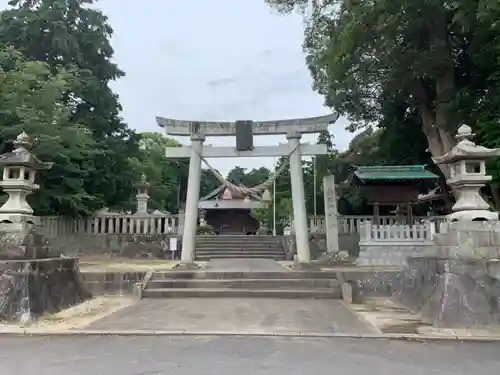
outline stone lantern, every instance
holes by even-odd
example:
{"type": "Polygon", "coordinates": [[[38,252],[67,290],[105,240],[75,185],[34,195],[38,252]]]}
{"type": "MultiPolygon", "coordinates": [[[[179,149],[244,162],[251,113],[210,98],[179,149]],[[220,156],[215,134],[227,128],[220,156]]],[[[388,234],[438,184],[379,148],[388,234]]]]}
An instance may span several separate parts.
{"type": "Polygon", "coordinates": [[[147,181],[146,178],[145,174],[143,174],[142,173],[140,182],[136,185],[137,191],[136,197],[137,205],[137,209],[136,214],[148,214],[148,201],[150,197],[149,198],[148,192],[150,185],[147,181]]]}
{"type": "Polygon", "coordinates": [[[452,214],[448,215],[447,219],[451,221],[474,220],[498,220],[498,213],[490,211],[490,207],[480,194],[480,189],[493,178],[486,174],[486,169],[485,162],[488,157],[496,156],[500,156],[500,148],[495,149],[491,149],[475,144],[472,140],[474,135],[470,126],[463,125],[459,128],[456,138],[459,143],[443,156],[434,158],[435,163],[440,164],[447,164],[450,168],[450,174],[447,184],[452,188],[456,198],[456,202],[452,209],[452,214]]]}
{"type": "Polygon", "coordinates": [[[261,200],[268,205],[272,203],[273,202],[273,198],[269,190],[267,189],[263,192],[261,200]]]}
{"type": "Polygon", "coordinates": [[[0,223],[9,223],[24,224],[28,223],[36,225],[40,225],[40,220],[33,215],[33,210],[27,202],[26,197],[34,191],[39,189],[39,185],[35,184],[35,176],[37,170],[47,170],[51,168],[54,163],[45,163],[38,160],[30,151],[31,143],[30,139],[26,133],[22,132],[13,143],[15,149],[11,152],[0,155],[0,164],[3,168],[3,176],[0,185],[8,195],[8,199],[0,208],[0,223]]]}

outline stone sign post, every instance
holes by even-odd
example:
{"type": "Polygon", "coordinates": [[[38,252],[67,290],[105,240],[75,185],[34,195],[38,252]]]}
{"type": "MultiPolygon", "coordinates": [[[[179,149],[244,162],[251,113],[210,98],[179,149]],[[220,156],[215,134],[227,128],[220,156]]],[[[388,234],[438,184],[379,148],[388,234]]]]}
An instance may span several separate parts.
{"type": "Polygon", "coordinates": [[[339,252],[338,223],[337,199],[335,187],[335,179],[333,175],[328,175],[323,178],[325,217],[325,223],[326,243],[327,253],[335,253],[339,252]]]}

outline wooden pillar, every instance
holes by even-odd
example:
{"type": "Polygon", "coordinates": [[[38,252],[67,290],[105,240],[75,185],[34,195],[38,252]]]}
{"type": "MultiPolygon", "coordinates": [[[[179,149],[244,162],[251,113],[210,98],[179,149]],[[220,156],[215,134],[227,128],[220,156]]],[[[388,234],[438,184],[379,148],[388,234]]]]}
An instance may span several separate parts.
{"type": "Polygon", "coordinates": [[[408,225],[412,226],[413,222],[413,215],[412,206],[411,202],[407,204],[407,211],[408,211],[407,215],[408,225]]]}
{"type": "Polygon", "coordinates": [[[379,202],[375,202],[373,205],[373,224],[378,226],[380,223],[379,202]]]}

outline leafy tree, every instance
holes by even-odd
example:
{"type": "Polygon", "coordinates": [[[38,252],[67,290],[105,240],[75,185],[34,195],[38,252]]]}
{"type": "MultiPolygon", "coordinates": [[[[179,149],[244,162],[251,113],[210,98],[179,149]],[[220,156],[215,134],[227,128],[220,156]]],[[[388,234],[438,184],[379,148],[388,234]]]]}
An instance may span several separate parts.
{"type": "MultiPolygon", "coordinates": [[[[419,128],[425,134],[431,154],[440,157],[454,145],[453,136],[459,123],[467,122],[479,128],[489,121],[498,124],[498,92],[500,41],[497,37],[500,30],[500,3],[495,0],[460,0],[451,2],[439,0],[414,1],[408,0],[367,0],[363,1],[341,0],[321,1],[322,6],[315,9],[306,32],[305,45],[307,61],[313,77],[315,89],[324,96],[327,105],[334,108],[353,121],[353,128],[379,123],[383,117],[383,109],[389,102],[407,106],[409,111],[420,117],[419,128]]],[[[283,11],[290,11],[306,6],[307,0],[266,0],[283,11]]]]}
{"type": "MultiPolygon", "coordinates": [[[[188,163],[185,159],[177,160],[167,159],[165,156],[165,148],[170,147],[181,146],[178,142],[159,133],[145,132],[138,135],[141,151],[139,157],[131,158],[130,162],[133,170],[136,174],[138,180],[143,173],[150,184],[149,193],[150,198],[149,205],[150,209],[166,210],[170,212],[178,212],[180,203],[183,199],[185,195],[185,188],[188,175],[188,163]]],[[[135,198],[132,196],[129,206],[135,207],[135,198]]]]}
{"type": "Polygon", "coordinates": [[[26,61],[21,53],[11,48],[2,48],[0,52],[0,134],[3,152],[7,150],[7,143],[23,131],[27,132],[35,141],[33,150],[41,160],[54,162],[53,168],[39,177],[44,188],[35,195],[36,199],[30,199],[38,214],[53,214],[56,209],[63,214],[88,213],[87,208],[93,205],[95,198],[86,192],[83,185],[83,180],[87,173],[87,168],[93,168],[88,161],[103,152],[96,147],[96,143],[86,127],[75,123],[70,119],[72,108],[62,100],[63,95],[74,83],[76,78],[71,71],[52,74],[48,65],[42,62],[26,61]]]}
{"type": "Polygon", "coordinates": [[[246,170],[244,168],[237,166],[236,167],[229,171],[228,175],[227,176],[228,181],[232,181],[238,183],[243,183],[243,181],[241,181],[245,178],[246,172],[246,170]]]}
{"type": "MultiPolygon", "coordinates": [[[[214,175],[210,170],[206,169],[202,169],[201,181],[200,192],[200,196],[202,197],[210,193],[222,185],[221,181],[217,178],[214,175]]],[[[186,181],[186,185],[187,187],[187,183],[186,181]]]]}
{"type": "MultiPolygon", "coordinates": [[[[79,206],[76,202],[53,206],[52,210],[61,214],[74,214],[92,211],[103,206],[116,207],[128,201],[133,193],[133,185],[136,175],[129,164],[129,158],[138,156],[137,140],[134,133],[123,123],[119,115],[121,108],[118,102],[118,98],[109,87],[109,83],[125,74],[112,62],[113,50],[109,41],[112,31],[107,19],[99,10],[89,7],[95,2],[91,0],[13,0],[9,2],[11,8],[0,13],[0,45],[12,46],[21,52],[28,60],[45,62],[53,75],[70,70],[75,77],[62,93],[61,105],[70,108],[68,126],[84,126],[90,133],[94,143],[93,148],[100,151],[89,153],[84,161],[73,157],[68,162],[71,167],[86,172],[79,176],[83,181],[83,192],[93,198],[85,200],[84,206],[79,206]]],[[[58,179],[55,169],[49,178],[58,179]]]]}

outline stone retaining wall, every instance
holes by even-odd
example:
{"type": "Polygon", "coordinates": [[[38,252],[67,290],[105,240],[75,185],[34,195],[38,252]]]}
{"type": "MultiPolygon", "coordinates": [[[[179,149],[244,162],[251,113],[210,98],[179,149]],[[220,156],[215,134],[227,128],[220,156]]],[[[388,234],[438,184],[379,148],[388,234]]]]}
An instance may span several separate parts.
{"type": "Polygon", "coordinates": [[[396,279],[394,283],[394,296],[405,306],[419,313],[425,320],[437,327],[464,327],[500,324],[500,264],[496,262],[481,261],[464,259],[422,258],[408,258],[408,267],[396,279]]]}
{"type": "Polygon", "coordinates": [[[92,296],[86,289],[80,278],[78,267],[78,259],[72,258],[49,258],[37,260],[10,260],[0,261],[0,319],[7,321],[19,321],[38,317],[46,313],[54,313],[79,303],[80,303],[92,296]]]}
{"type": "Polygon", "coordinates": [[[379,244],[361,245],[358,259],[356,261],[356,265],[361,266],[405,266],[408,257],[417,257],[430,255],[434,255],[436,252],[436,247],[431,244],[408,244],[400,243],[392,244],[389,242],[379,244]]]}
{"type": "Polygon", "coordinates": [[[102,295],[125,295],[133,293],[134,286],[137,282],[141,282],[146,276],[146,272],[82,272],[81,275],[82,280],[87,290],[92,293],[93,296],[102,295]]]}
{"type": "MultiPolygon", "coordinates": [[[[95,255],[112,254],[119,256],[134,258],[142,257],[165,258],[171,259],[172,254],[168,248],[171,237],[177,237],[176,235],[168,234],[158,234],[154,235],[142,234],[72,234],[48,239],[52,249],[59,251],[68,256],[95,255]]],[[[177,240],[177,248],[180,249],[181,241],[177,240]]]]}
{"type": "MultiPolygon", "coordinates": [[[[176,235],[170,234],[159,234],[155,235],[143,234],[85,234],[76,234],[66,235],[48,239],[50,246],[55,252],[59,252],[69,256],[94,255],[114,254],[114,255],[133,258],[149,257],[158,258],[166,258],[171,259],[172,255],[168,247],[170,238],[174,237],[178,239],[177,246],[176,257],[179,257],[182,239],[176,235]]],[[[359,234],[355,233],[341,233],[339,236],[339,246],[340,250],[348,252],[351,257],[356,257],[359,252],[359,234]]],[[[310,234],[311,254],[314,260],[326,251],[326,236],[324,233],[310,234]]],[[[287,259],[292,259],[295,252],[294,240],[292,236],[282,236],[282,244],[287,254],[287,259]]]]}

